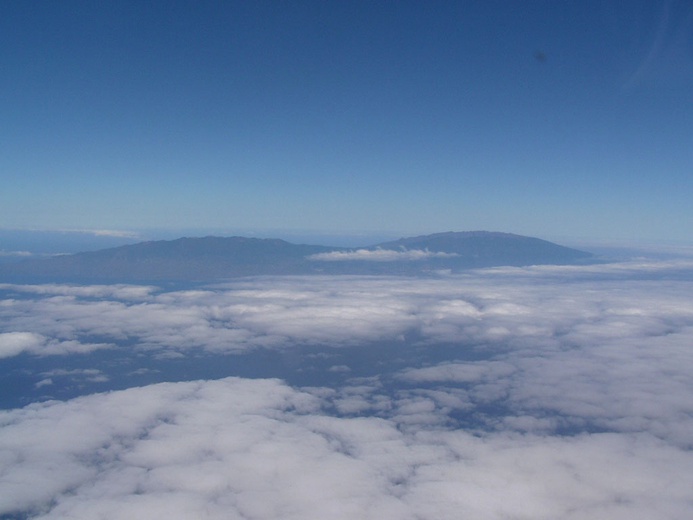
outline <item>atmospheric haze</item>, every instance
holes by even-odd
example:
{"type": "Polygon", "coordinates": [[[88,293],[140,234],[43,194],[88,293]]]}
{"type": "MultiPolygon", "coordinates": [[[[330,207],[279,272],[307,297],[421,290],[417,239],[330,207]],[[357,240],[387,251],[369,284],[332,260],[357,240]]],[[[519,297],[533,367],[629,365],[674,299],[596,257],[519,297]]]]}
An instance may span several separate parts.
{"type": "Polygon", "coordinates": [[[689,486],[693,478],[693,285],[693,261],[671,260],[594,265],[491,268],[459,274],[422,277],[368,276],[267,276],[191,286],[8,284],[0,285],[0,359],[3,386],[9,389],[0,418],[0,513],[6,518],[191,518],[556,519],[683,519],[693,512],[689,486]]]}

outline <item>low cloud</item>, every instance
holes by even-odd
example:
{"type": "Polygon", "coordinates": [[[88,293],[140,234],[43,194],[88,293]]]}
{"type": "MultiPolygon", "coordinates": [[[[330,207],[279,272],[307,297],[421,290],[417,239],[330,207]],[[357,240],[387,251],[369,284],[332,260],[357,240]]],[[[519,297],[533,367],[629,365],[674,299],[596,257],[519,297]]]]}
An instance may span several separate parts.
{"type": "MultiPolygon", "coordinates": [[[[423,344],[456,343],[486,351],[511,349],[518,353],[540,349],[551,352],[594,344],[636,344],[644,339],[677,334],[687,335],[693,323],[692,285],[680,274],[682,265],[649,265],[641,267],[594,267],[491,269],[470,274],[435,278],[362,277],[348,276],[266,277],[184,291],[165,292],[150,286],[115,285],[84,286],[62,285],[0,285],[0,333],[36,334],[57,342],[101,343],[110,344],[129,339],[136,348],[174,353],[200,349],[210,352],[242,352],[259,348],[287,349],[294,345],[359,346],[379,341],[416,342],[423,344]]],[[[18,348],[7,346],[6,353],[18,348]]]]}
{"type": "Polygon", "coordinates": [[[32,253],[28,251],[12,251],[0,250],[0,257],[28,257],[33,256],[33,253],[32,253]]]}
{"type": "MultiPolygon", "coordinates": [[[[224,519],[231,518],[439,519],[576,518],[587,520],[619,517],[638,518],[685,518],[690,512],[690,483],[693,453],[675,448],[648,435],[607,433],[573,437],[551,437],[530,434],[494,433],[481,436],[437,426],[408,431],[402,419],[370,417],[340,418],[322,412],[326,399],[288,387],[277,380],[248,380],[232,378],[218,381],[161,384],[0,413],[0,443],[3,447],[1,514],[28,512],[34,519],[155,517],[224,519]]],[[[410,403],[411,413],[431,413],[420,404],[410,403]]]]}
{"type": "Polygon", "coordinates": [[[456,253],[434,252],[426,250],[388,250],[379,248],[374,250],[362,249],[351,251],[337,251],[310,255],[307,259],[318,261],[372,261],[379,262],[410,261],[423,260],[433,258],[446,258],[458,256],[456,253]]]}
{"type": "Polygon", "coordinates": [[[506,362],[492,361],[487,361],[483,362],[457,363],[446,363],[431,367],[411,369],[408,369],[397,375],[397,378],[411,383],[431,382],[440,383],[475,383],[484,380],[495,380],[501,378],[506,378],[516,371],[515,366],[506,362]]]}
{"type": "Polygon", "coordinates": [[[90,285],[52,284],[24,284],[24,285],[0,283],[0,291],[4,291],[18,293],[26,293],[38,295],[68,296],[72,297],[95,298],[114,298],[128,300],[140,300],[148,297],[157,289],[152,286],[130,285],[124,284],[102,285],[90,285]]]}
{"type": "Polygon", "coordinates": [[[112,348],[113,344],[99,343],[84,343],[73,340],[66,340],[52,339],[33,332],[5,332],[0,334],[0,359],[16,356],[25,353],[40,356],[54,355],[81,354],[103,349],[112,348]]]}
{"type": "MultiPolygon", "coordinates": [[[[41,356],[61,345],[66,354],[97,341],[126,350],[135,359],[144,352],[165,357],[275,350],[290,358],[311,344],[332,386],[293,387],[276,379],[240,379],[157,384],[0,412],[0,514],[30,514],[37,518],[131,518],[135,516],[178,518],[451,518],[510,519],[688,518],[691,511],[689,482],[693,479],[693,356],[693,272],[690,263],[646,263],[595,266],[488,269],[462,275],[422,278],[331,276],[251,278],[179,292],[136,286],[0,285],[0,354],[41,356]],[[369,368],[334,352],[359,352],[369,368]]],[[[32,385],[54,389],[63,381],[107,383],[108,369],[62,365],[60,369],[41,369],[32,385]]],[[[151,375],[157,372],[134,364],[126,369],[151,375]]]]}
{"type": "Polygon", "coordinates": [[[59,378],[63,377],[68,378],[74,381],[103,382],[107,382],[110,378],[99,369],[73,369],[69,370],[63,369],[54,369],[41,374],[42,377],[45,377],[52,381],[55,378],[59,378]]]}
{"type": "Polygon", "coordinates": [[[137,232],[123,230],[101,229],[63,229],[58,232],[66,233],[83,234],[101,237],[124,238],[135,239],[141,239],[141,234],[137,232]]]}
{"type": "Polygon", "coordinates": [[[38,334],[29,332],[8,332],[6,333],[0,333],[0,358],[10,357],[18,355],[23,352],[35,350],[44,344],[45,338],[38,334]]]}

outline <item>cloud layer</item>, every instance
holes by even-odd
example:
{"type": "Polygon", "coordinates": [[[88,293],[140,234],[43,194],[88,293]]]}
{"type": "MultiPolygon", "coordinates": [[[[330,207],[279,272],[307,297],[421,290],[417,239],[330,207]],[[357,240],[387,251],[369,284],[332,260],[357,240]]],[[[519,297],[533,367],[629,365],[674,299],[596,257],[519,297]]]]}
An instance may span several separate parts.
{"type": "Polygon", "coordinates": [[[277,380],[230,380],[164,384],[81,398],[65,403],[50,403],[2,413],[0,434],[3,460],[1,512],[30,511],[38,518],[280,518],[293,519],[354,518],[395,519],[436,518],[449,519],[558,518],[579,519],[626,518],[684,518],[690,511],[689,486],[693,456],[645,434],[598,434],[573,437],[554,437],[500,433],[479,437],[463,431],[431,428],[414,431],[400,428],[397,419],[333,417],[322,412],[323,398],[290,388],[277,380]]]}
{"type": "Polygon", "coordinates": [[[131,518],[135,516],[178,518],[442,518],[517,519],[688,518],[693,511],[689,488],[693,475],[693,272],[690,263],[652,263],[599,266],[490,269],[466,275],[428,278],[364,277],[268,277],[179,291],[137,286],[0,285],[0,352],[6,358],[46,359],[60,353],[61,367],[37,373],[36,387],[51,387],[66,378],[108,382],[109,374],[94,368],[70,367],[69,362],[97,348],[165,356],[213,355],[267,350],[290,353],[312,344],[312,354],[336,361],[325,368],[334,385],[293,387],[277,379],[229,379],[158,384],[58,402],[38,403],[0,413],[0,490],[0,515],[21,512],[40,518],[131,518]],[[355,360],[335,353],[381,350],[387,353],[373,358],[376,368],[365,378],[355,360]]]}
{"type": "MultiPolygon", "coordinates": [[[[383,340],[402,341],[415,336],[422,343],[458,343],[467,348],[538,349],[548,352],[588,345],[600,341],[636,344],[644,338],[688,333],[693,321],[693,302],[690,296],[690,264],[648,264],[572,267],[502,268],[479,271],[475,274],[422,279],[389,277],[317,276],[246,279],[223,285],[167,293],[147,286],[0,285],[0,333],[38,334],[53,341],[104,345],[129,339],[137,348],[176,351],[240,352],[261,347],[285,349],[299,343],[337,347],[383,340]]],[[[34,354],[50,354],[50,349],[31,348],[34,354]]],[[[13,353],[18,348],[14,342],[7,350],[13,353]]]]}

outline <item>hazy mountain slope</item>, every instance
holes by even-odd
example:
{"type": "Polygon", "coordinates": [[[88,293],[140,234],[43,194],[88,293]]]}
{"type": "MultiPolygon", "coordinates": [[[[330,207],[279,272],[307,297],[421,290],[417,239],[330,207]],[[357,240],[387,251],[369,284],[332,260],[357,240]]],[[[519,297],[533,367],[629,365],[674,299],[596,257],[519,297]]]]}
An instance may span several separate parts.
{"type": "Polygon", "coordinates": [[[435,252],[453,253],[458,255],[453,263],[458,267],[484,267],[505,265],[516,266],[542,264],[571,264],[593,257],[590,253],[566,247],[541,239],[500,232],[474,231],[470,232],[448,232],[400,239],[396,241],[381,243],[377,247],[390,250],[407,249],[420,249],[435,252]]]}
{"type": "Polygon", "coordinates": [[[195,281],[263,274],[304,274],[311,264],[305,260],[307,256],[337,249],[330,247],[292,244],[278,239],[262,239],[239,237],[205,237],[201,238],[182,238],[170,241],[153,241],[90,252],[55,257],[48,259],[30,260],[1,267],[0,272],[12,275],[46,277],[61,279],[83,278],[93,280],[182,280],[195,281]]]}
{"type": "Polygon", "coordinates": [[[561,246],[539,239],[502,233],[478,232],[454,233],[450,232],[402,239],[356,250],[316,245],[297,245],[282,240],[233,237],[182,238],[170,241],[155,241],[38,260],[29,260],[0,266],[0,280],[33,279],[40,281],[52,280],[87,281],[150,281],[165,280],[188,281],[207,281],[240,276],[296,274],[415,274],[441,269],[459,270],[469,268],[505,265],[560,264],[577,263],[589,258],[591,254],[561,246]],[[424,251],[448,255],[406,255],[406,251],[424,251]],[[387,250],[398,254],[383,255],[387,250]]]}

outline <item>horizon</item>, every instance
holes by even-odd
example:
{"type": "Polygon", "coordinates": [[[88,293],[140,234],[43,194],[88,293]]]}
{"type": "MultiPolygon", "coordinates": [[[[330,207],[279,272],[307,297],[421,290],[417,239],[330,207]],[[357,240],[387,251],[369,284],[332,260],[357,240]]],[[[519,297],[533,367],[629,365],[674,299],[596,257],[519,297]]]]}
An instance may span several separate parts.
{"type": "Polygon", "coordinates": [[[241,237],[267,239],[280,239],[295,244],[301,244],[351,248],[370,247],[385,242],[412,237],[451,232],[455,233],[478,232],[504,233],[535,238],[602,256],[615,255],[620,258],[643,256],[666,258],[693,256],[693,241],[675,240],[612,240],[559,236],[553,237],[524,235],[503,230],[448,230],[422,234],[406,233],[367,232],[335,233],[312,230],[291,230],[271,229],[267,230],[219,229],[144,230],[44,229],[0,229],[0,262],[15,261],[34,256],[69,254],[105,249],[144,242],[175,240],[181,238],[226,237],[241,237]]]}

